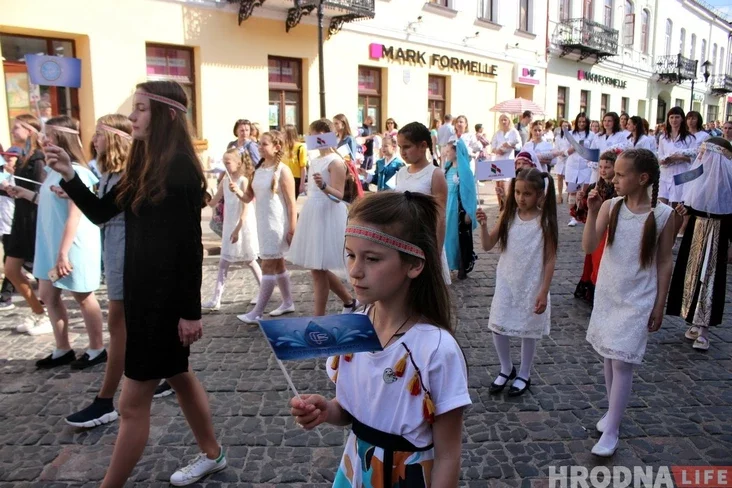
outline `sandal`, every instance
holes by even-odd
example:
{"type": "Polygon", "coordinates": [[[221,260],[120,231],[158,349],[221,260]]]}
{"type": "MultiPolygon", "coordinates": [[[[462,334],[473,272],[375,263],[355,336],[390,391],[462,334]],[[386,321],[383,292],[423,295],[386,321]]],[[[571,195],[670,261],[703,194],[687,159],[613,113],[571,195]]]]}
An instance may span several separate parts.
{"type": "Polygon", "coordinates": [[[694,342],[692,347],[697,350],[706,351],[709,349],[710,345],[708,338],[702,337],[704,336],[698,336],[694,342]]]}
{"type": "Polygon", "coordinates": [[[509,376],[502,373],[499,373],[498,377],[502,377],[507,381],[500,385],[495,382],[496,381],[492,382],[489,388],[489,394],[496,394],[502,392],[505,388],[510,380],[513,380],[517,375],[516,369],[514,366],[509,376]]]}
{"type": "Polygon", "coordinates": [[[699,327],[695,326],[690,326],[684,335],[686,339],[694,341],[699,337],[700,329],[699,327]]]}

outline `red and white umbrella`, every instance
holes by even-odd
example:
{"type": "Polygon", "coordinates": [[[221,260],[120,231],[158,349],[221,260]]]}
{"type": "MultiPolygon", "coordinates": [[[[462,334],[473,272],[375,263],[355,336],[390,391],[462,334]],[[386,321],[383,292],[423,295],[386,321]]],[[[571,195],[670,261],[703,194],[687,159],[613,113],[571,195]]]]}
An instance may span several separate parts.
{"type": "Polygon", "coordinates": [[[512,114],[521,114],[525,111],[528,110],[535,114],[545,115],[544,114],[543,108],[533,102],[533,101],[521,98],[517,98],[505,101],[504,101],[496,105],[489,110],[492,112],[498,112],[512,114]]]}

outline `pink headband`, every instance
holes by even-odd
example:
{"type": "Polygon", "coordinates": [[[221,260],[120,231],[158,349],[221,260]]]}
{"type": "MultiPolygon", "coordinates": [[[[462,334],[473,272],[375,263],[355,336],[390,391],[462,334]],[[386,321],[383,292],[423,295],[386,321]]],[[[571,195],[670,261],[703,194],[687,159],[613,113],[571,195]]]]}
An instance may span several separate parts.
{"type": "Polygon", "coordinates": [[[183,104],[167,97],[162,96],[143,91],[137,91],[137,94],[144,96],[148,98],[168,105],[181,111],[185,113],[187,112],[187,107],[183,104]]]}
{"type": "Polygon", "coordinates": [[[39,134],[39,130],[36,129],[36,128],[31,125],[27,123],[16,119],[19,124],[26,129],[32,132],[32,133],[39,134]]]}
{"type": "Polygon", "coordinates": [[[115,134],[125,139],[132,139],[131,135],[123,131],[107,125],[103,124],[99,124],[99,127],[105,131],[115,134]]]}
{"type": "Polygon", "coordinates": [[[47,124],[46,123],[45,128],[51,128],[54,130],[67,133],[79,135],[79,131],[77,130],[55,125],[47,124]]]}
{"type": "Polygon", "coordinates": [[[411,243],[369,227],[357,226],[347,226],[344,236],[356,237],[368,240],[396,250],[416,257],[425,260],[425,255],[422,249],[411,243]]]}

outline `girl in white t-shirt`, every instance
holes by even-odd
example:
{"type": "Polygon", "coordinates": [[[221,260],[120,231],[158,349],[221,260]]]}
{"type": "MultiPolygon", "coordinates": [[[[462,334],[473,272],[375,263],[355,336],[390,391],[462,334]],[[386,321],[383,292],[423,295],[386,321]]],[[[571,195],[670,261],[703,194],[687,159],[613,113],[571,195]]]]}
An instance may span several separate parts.
{"type": "Polygon", "coordinates": [[[454,337],[449,295],[440,270],[440,256],[436,235],[436,225],[439,208],[433,197],[417,193],[380,192],[360,199],[350,210],[345,244],[350,278],[360,302],[372,304],[366,311],[373,323],[384,350],[376,352],[348,354],[329,358],[327,371],[336,388],[335,397],[329,401],[320,395],[302,395],[291,400],[291,413],[302,427],[309,430],[323,423],[352,427],[333,486],[457,486],[460,472],[461,440],[464,407],[470,404],[465,359],[454,337]]]}

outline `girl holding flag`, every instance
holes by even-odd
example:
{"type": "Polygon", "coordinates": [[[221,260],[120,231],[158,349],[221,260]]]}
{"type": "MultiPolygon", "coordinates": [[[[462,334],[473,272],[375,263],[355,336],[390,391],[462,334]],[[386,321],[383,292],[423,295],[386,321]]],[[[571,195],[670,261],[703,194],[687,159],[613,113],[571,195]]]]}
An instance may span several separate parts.
{"type": "Polygon", "coordinates": [[[335,397],[329,400],[318,394],[302,395],[291,400],[291,413],[303,428],[310,430],[323,423],[352,427],[333,487],[457,486],[460,470],[463,411],[471,402],[468,390],[465,359],[455,338],[448,292],[440,270],[440,248],[436,238],[440,207],[432,196],[408,192],[380,192],[364,197],[351,208],[345,242],[349,274],[359,302],[373,304],[366,309],[383,347],[382,351],[340,355],[329,358],[327,371],[336,388],[335,397]]]}

